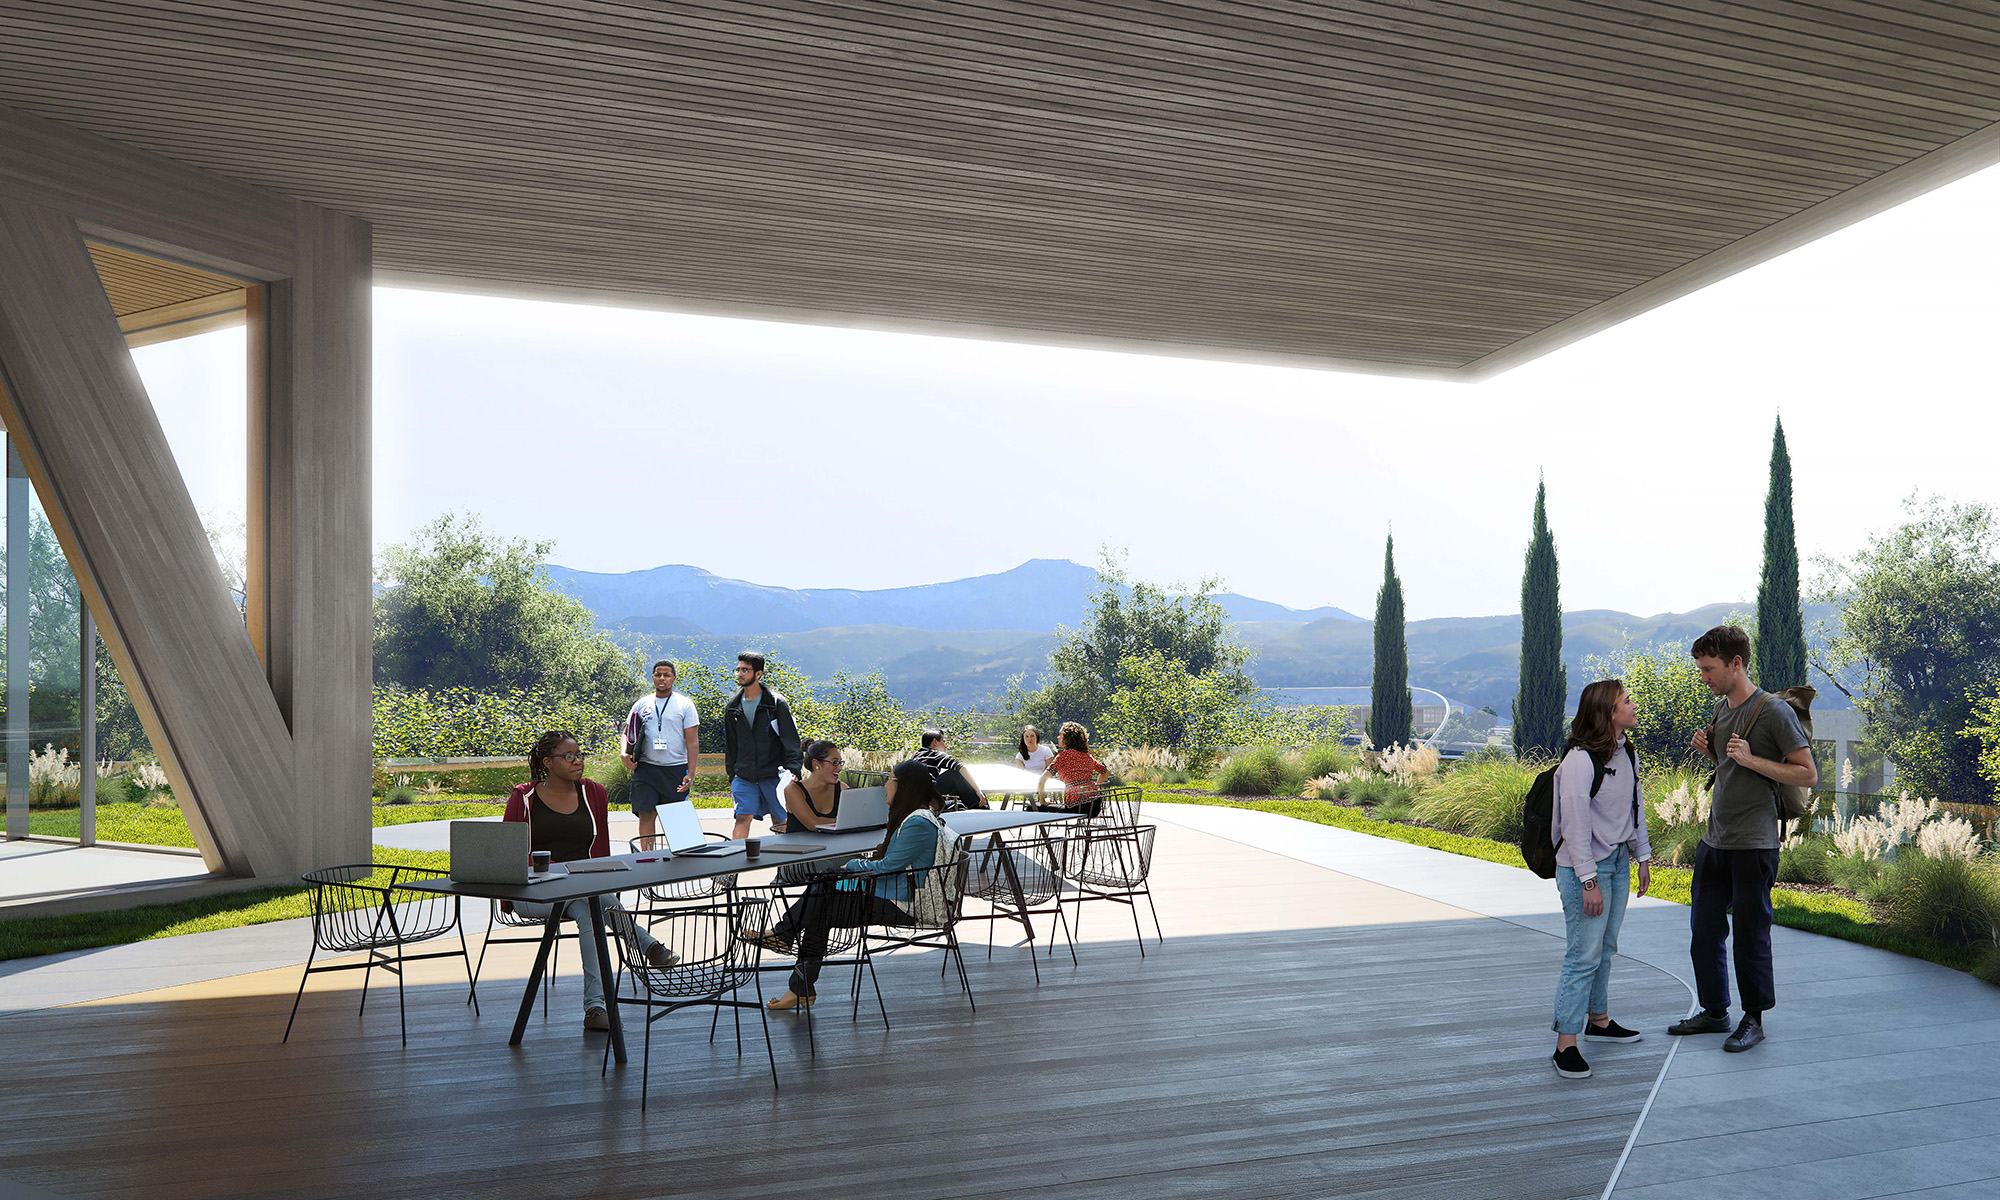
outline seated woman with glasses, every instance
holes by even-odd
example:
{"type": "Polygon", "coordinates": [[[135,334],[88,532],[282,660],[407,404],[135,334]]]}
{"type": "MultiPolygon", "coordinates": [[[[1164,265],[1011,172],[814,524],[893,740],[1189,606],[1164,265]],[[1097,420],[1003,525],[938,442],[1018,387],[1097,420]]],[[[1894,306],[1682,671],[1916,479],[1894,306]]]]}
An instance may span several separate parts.
{"type": "MultiPolygon", "coordinates": [[[[548,851],[554,864],[609,855],[608,796],[603,785],[583,777],[585,758],[573,733],[558,730],[543,734],[529,753],[530,782],[517,786],[507,798],[502,820],[529,823],[531,851],[548,851]]],[[[584,1029],[609,1030],[603,973],[590,927],[590,907],[587,898],[566,902],[565,915],[576,924],[584,979],[584,1029]]],[[[605,914],[617,933],[636,944],[651,965],[662,968],[672,966],[677,956],[634,922],[613,893],[601,898],[605,914]]],[[[550,904],[514,902],[511,911],[528,919],[547,920],[553,911],[550,904]]]]}
{"type": "Polygon", "coordinates": [[[779,952],[796,954],[796,965],[785,993],[767,1002],[766,1008],[781,1010],[809,1007],[815,1000],[815,985],[825,954],[828,930],[835,927],[910,925],[913,919],[903,906],[913,901],[910,870],[931,867],[943,824],[942,798],[927,767],[911,759],[897,765],[885,788],[889,803],[888,826],[883,843],[866,859],[850,859],[839,872],[816,879],[771,930],[750,934],[749,939],[779,952]],[[886,874],[870,888],[858,875],[886,874]]]}
{"type": "Polygon", "coordinates": [[[815,830],[835,820],[840,793],[844,789],[839,777],[844,764],[839,747],[831,741],[815,740],[807,743],[802,754],[802,777],[789,780],[780,794],[788,815],[787,824],[788,829],[815,830]]]}

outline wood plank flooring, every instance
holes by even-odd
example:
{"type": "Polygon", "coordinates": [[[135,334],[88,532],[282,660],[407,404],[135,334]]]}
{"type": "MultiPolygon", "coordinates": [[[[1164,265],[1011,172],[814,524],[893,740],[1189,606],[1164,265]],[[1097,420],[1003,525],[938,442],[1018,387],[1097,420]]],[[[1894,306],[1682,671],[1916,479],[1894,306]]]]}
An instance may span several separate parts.
{"type": "MultiPolygon", "coordinates": [[[[1565,1085],[1546,1067],[1548,1011],[1561,944],[1547,935],[1190,831],[1165,827],[1155,868],[1169,939],[1140,960],[1123,910],[1092,909],[1076,967],[1060,951],[1037,989],[1022,948],[968,953],[980,1010],[971,1013],[930,954],[897,956],[881,968],[893,1029],[867,1010],[852,1024],[838,1000],[845,983],[829,970],[813,1062],[799,1018],[771,1021],[782,1091],[772,1092],[756,1014],[746,1014],[739,1061],[728,1015],[711,1047],[704,1014],[682,1013],[655,1026],[649,1112],[638,1114],[641,1042],[634,1030],[631,1065],[599,1079],[601,1040],[577,1029],[578,980],[562,977],[550,1019],[538,1015],[518,1051],[504,1045],[524,965],[518,951],[488,959],[476,1021],[448,962],[428,965],[409,992],[410,1048],[398,1044],[394,990],[371,991],[366,1017],[356,1021],[353,988],[316,978],[290,1045],[277,1044],[296,971],[284,970],[5,1019],[9,1087],[0,1096],[0,1176],[70,1197],[704,1196],[722,1200],[802,1193],[904,1197],[1576,1197],[1601,1190],[1667,1050],[1664,1035],[1632,1047],[1592,1048],[1597,1079],[1565,1085]]],[[[1686,1006],[1683,986],[1652,969],[1620,963],[1613,1009],[1631,1025],[1658,1029],[1686,1006]]]]}

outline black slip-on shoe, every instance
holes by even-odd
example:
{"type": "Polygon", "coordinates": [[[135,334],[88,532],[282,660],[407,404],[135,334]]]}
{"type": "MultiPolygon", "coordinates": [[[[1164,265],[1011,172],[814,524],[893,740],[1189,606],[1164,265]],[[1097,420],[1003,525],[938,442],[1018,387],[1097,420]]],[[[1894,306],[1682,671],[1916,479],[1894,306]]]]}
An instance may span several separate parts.
{"type": "Polygon", "coordinates": [[[1755,1019],[1746,1016],[1740,1023],[1733,1034],[1725,1041],[1723,1048],[1726,1052],[1739,1053],[1753,1048],[1764,1040],[1765,1035],[1760,1022],[1755,1019]]]}
{"type": "Polygon", "coordinates": [[[1708,1014],[1704,1011],[1685,1018],[1669,1027],[1667,1031],[1670,1035],[1679,1036],[1721,1033],[1729,1033],[1730,1029],[1725,1016],[1708,1014]]]}
{"type": "Polygon", "coordinates": [[[1573,1046],[1557,1050],[1552,1057],[1553,1066],[1559,1075],[1567,1079],[1583,1079],[1592,1076],[1591,1068],[1578,1049],[1573,1046]]]}
{"type": "Polygon", "coordinates": [[[1643,1034],[1621,1026],[1614,1020],[1608,1020],[1602,1025],[1588,1024],[1583,1036],[1587,1040],[1620,1043],[1631,1043],[1643,1040],[1643,1034]]]}

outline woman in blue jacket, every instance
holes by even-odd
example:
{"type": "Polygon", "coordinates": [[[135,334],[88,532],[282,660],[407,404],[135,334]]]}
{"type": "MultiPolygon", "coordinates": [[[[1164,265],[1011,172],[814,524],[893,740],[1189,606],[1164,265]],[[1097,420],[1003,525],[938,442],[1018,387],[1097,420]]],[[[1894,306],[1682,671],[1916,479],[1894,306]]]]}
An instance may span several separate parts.
{"type": "Polygon", "coordinates": [[[809,1007],[815,1000],[815,983],[824,959],[828,930],[835,927],[911,925],[911,916],[902,906],[912,900],[912,878],[921,884],[923,871],[932,866],[939,836],[948,836],[941,817],[942,799],[926,766],[913,760],[897,764],[885,788],[889,806],[888,827],[882,845],[867,858],[849,860],[841,871],[815,880],[772,930],[751,938],[769,948],[797,956],[787,992],[766,1003],[773,1011],[809,1007]],[[870,874],[885,876],[874,880],[864,878],[870,874]]]}

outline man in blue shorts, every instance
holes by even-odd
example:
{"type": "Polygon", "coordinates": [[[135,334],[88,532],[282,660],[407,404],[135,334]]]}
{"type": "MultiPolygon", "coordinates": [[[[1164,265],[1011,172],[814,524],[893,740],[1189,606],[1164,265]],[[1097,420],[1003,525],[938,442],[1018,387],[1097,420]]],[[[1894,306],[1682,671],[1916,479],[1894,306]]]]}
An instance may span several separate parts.
{"type": "Polygon", "coordinates": [[[654,693],[639,698],[630,709],[622,738],[621,755],[631,774],[631,807],[638,817],[641,837],[650,837],[657,832],[657,811],[660,804],[689,801],[691,776],[698,763],[699,716],[691,699],[674,690],[678,672],[671,661],[663,660],[653,664],[654,693]]]}
{"type": "Polygon", "coordinates": [[[781,768],[797,776],[801,769],[801,744],[788,703],[782,695],[762,685],[765,661],[762,655],[747,652],[739,655],[736,671],[739,690],[727,703],[724,714],[725,772],[729,776],[735,816],[732,838],[741,839],[748,835],[752,820],[761,815],[770,821],[773,834],[785,832],[787,814],[779,793],[778,779],[781,768]]]}

